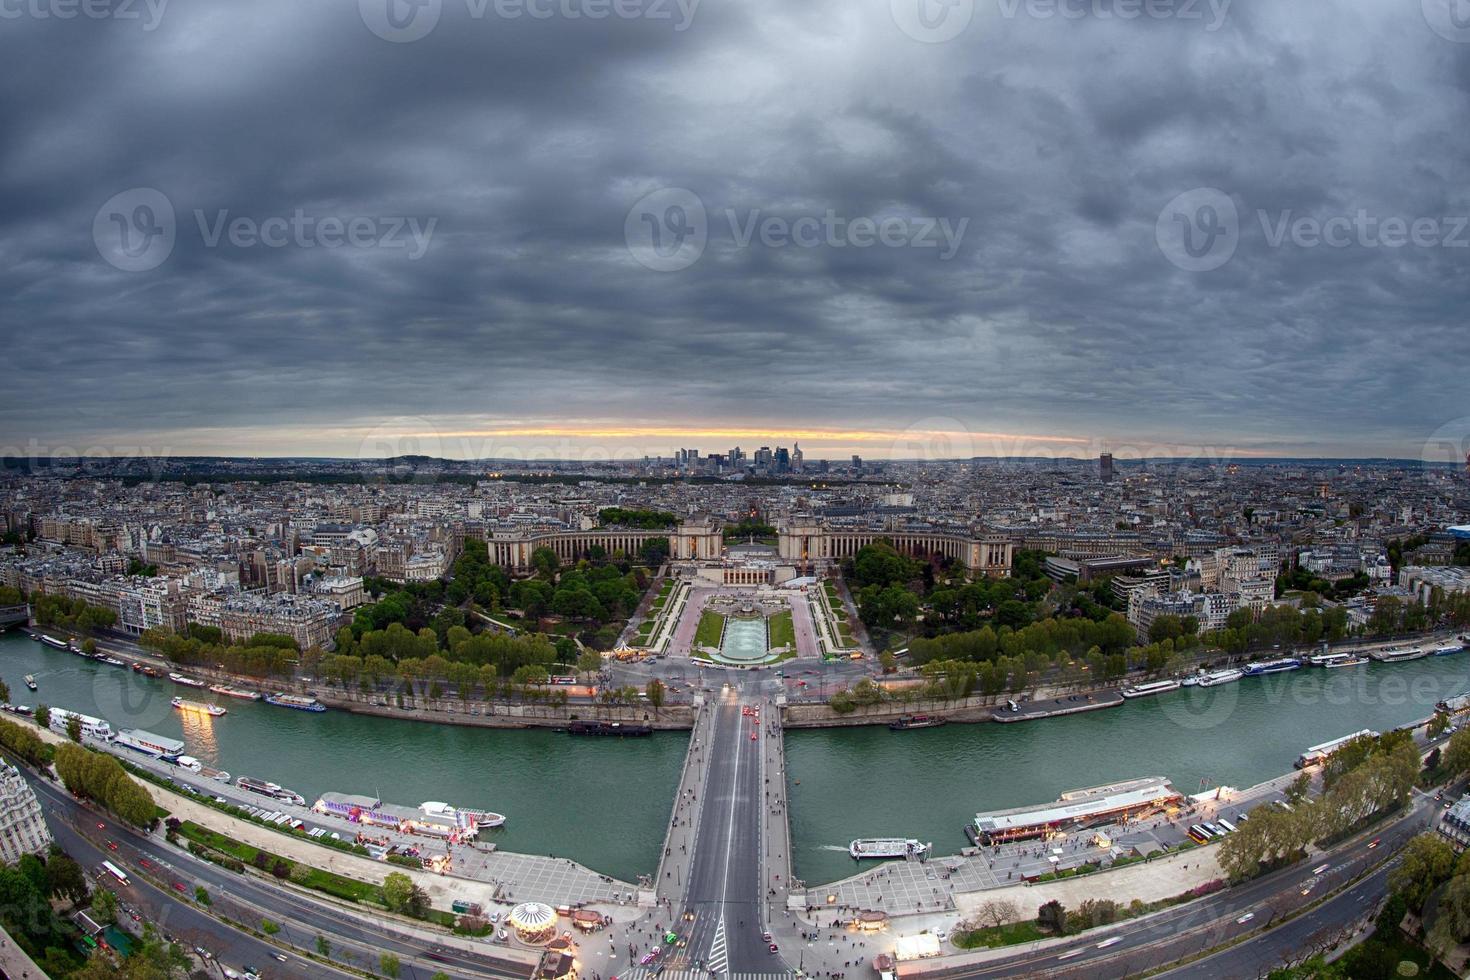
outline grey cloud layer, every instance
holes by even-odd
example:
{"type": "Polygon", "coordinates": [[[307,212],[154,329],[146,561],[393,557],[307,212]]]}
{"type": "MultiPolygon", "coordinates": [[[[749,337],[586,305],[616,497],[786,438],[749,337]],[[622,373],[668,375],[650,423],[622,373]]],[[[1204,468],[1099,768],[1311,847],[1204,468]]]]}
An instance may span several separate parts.
{"type": "Polygon", "coordinates": [[[1434,34],[1415,3],[1235,1],[1215,32],[1201,19],[1106,18],[1089,1],[1080,19],[1042,18],[1000,0],[978,0],[969,28],[946,44],[921,44],[899,31],[887,0],[701,2],[684,32],[663,19],[471,18],[465,0],[445,0],[438,27],[415,43],[386,43],[367,29],[356,2],[171,2],[154,31],[126,21],[21,17],[0,20],[0,314],[9,356],[25,368],[0,392],[0,445],[203,426],[296,425],[385,415],[482,414],[499,418],[794,419],[806,424],[903,428],[921,417],[950,416],[980,430],[1228,441],[1232,445],[1411,454],[1444,421],[1462,415],[1470,248],[1271,247],[1256,215],[1468,215],[1470,48],[1434,34]],[[193,214],[266,217],[308,215],[437,218],[429,252],[414,262],[398,249],[207,248],[193,214]],[[724,211],[775,217],[908,215],[970,220],[957,256],[942,262],[934,249],[737,246],[724,211]],[[159,269],[128,274],[103,263],[91,236],[94,215],[108,197],[137,186],[164,191],[178,213],[178,243],[159,269]],[[624,220],[635,201],[660,186],[691,189],[709,211],[709,245],[691,268],[663,274],[640,267],[624,244],[624,220]],[[1223,189],[1239,207],[1241,241],[1227,264],[1200,274],[1171,266],[1154,240],[1160,209],[1177,194],[1202,185],[1223,189]]]}

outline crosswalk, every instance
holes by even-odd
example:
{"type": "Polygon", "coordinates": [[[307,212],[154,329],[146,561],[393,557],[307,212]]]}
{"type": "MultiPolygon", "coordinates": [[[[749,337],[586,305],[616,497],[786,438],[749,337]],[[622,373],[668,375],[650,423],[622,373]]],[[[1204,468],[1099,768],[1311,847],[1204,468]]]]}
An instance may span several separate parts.
{"type": "Polygon", "coordinates": [[[710,972],[724,974],[728,972],[728,946],[724,919],[722,917],[718,923],[706,962],[710,972]]]}
{"type": "Polygon", "coordinates": [[[726,973],[710,970],[675,970],[667,969],[660,971],[654,967],[638,967],[618,974],[618,980],[709,980],[713,977],[719,980],[792,980],[797,975],[793,972],[748,972],[726,973]]]}

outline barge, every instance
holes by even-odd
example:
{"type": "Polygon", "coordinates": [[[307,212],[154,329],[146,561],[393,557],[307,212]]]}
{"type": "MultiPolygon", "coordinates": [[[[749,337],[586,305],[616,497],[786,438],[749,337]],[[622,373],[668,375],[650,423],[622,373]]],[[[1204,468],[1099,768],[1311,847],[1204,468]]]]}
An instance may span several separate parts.
{"type": "Polygon", "coordinates": [[[629,724],[618,722],[588,721],[572,721],[566,730],[572,735],[639,737],[652,735],[652,726],[644,724],[629,724]]]}

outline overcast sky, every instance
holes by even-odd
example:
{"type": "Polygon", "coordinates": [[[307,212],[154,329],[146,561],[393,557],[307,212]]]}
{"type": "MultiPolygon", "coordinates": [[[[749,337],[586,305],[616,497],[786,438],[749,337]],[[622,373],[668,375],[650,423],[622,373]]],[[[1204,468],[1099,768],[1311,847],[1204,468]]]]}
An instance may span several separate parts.
{"type": "Polygon", "coordinates": [[[946,0],[406,0],[135,0],[66,17],[69,0],[0,0],[0,317],[8,365],[0,395],[2,450],[367,455],[418,449],[453,455],[619,455],[800,440],[807,455],[1093,454],[1104,447],[1197,454],[1419,455],[1436,432],[1465,429],[1470,278],[1470,20],[1452,20],[1452,0],[946,0]]]}

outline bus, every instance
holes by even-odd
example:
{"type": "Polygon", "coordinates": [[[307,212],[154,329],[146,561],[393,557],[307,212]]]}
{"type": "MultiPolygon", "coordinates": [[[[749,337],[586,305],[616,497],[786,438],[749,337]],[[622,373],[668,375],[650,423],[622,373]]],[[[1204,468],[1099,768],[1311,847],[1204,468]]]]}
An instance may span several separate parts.
{"type": "Polygon", "coordinates": [[[1230,833],[1233,833],[1237,831],[1237,827],[1229,821],[1222,817],[1221,818],[1217,818],[1216,823],[1226,831],[1230,833]]]}
{"type": "Polygon", "coordinates": [[[1188,830],[1188,837],[1198,844],[1207,844],[1211,838],[1207,831],[1197,824],[1191,826],[1188,830]]]}
{"type": "Polygon", "coordinates": [[[103,868],[123,885],[126,886],[130,885],[130,881],[124,872],[117,866],[109,861],[103,861],[103,868]]]}
{"type": "Polygon", "coordinates": [[[576,684],[576,677],[573,675],[554,675],[549,678],[552,685],[560,685],[567,686],[576,684]]]}

